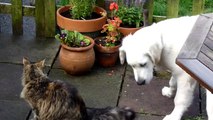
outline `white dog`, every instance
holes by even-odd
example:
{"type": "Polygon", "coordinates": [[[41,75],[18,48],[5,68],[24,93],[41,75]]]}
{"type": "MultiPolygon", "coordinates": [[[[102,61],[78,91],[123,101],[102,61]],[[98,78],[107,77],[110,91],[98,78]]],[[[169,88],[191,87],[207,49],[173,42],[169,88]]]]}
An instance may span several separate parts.
{"type": "MultiPolygon", "coordinates": [[[[126,58],[128,64],[133,68],[134,75],[136,82],[140,85],[145,84],[149,84],[153,77],[153,67],[160,68],[165,68],[165,70],[169,70],[172,74],[172,76],[169,82],[169,87],[164,87],[162,90],[162,95],[169,97],[175,96],[174,101],[175,106],[171,114],[165,116],[164,120],[180,120],[183,114],[187,109],[190,105],[193,99],[194,90],[197,82],[194,80],[185,72],[178,66],[176,65],[175,60],[181,48],[191,31],[196,21],[199,16],[194,16],[190,17],[184,17],[169,19],[138,30],[135,34],[126,36],[123,40],[122,47],[121,45],[119,55],[121,64],[123,64],[126,58]]],[[[213,95],[207,90],[207,108],[208,120],[213,120],[213,95]]]]}

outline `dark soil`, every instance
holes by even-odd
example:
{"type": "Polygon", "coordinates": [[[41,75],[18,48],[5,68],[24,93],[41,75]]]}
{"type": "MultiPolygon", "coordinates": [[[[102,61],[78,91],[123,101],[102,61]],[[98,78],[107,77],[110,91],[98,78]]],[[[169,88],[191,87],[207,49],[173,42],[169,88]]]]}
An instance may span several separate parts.
{"type": "MultiPolygon", "coordinates": [[[[95,12],[92,12],[92,15],[90,16],[91,17],[83,18],[87,20],[96,19],[102,17],[101,15],[95,12]]],[[[72,18],[72,14],[71,16],[70,11],[66,11],[62,13],[61,14],[61,15],[67,18],[72,18]]]]}
{"type": "MultiPolygon", "coordinates": [[[[104,37],[100,37],[95,39],[95,43],[102,46],[106,46],[106,38],[104,37]]],[[[115,43],[115,47],[116,46],[121,44],[121,41],[116,41],[115,43]]]]}
{"type": "MultiPolygon", "coordinates": [[[[135,28],[136,25],[133,25],[129,26],[131,25],[126,25],[121,23],[120,25],[121,27],[130,28],[135,28]]],[[[143,20],[140,24],[141,28],[144,24],[143,23],[143,20]]]]}

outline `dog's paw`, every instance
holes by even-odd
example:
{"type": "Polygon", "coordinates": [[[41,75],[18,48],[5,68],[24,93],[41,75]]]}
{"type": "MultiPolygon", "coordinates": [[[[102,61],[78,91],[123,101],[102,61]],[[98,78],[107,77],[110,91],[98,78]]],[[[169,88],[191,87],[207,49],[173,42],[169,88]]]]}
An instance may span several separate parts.
{"type": "Polygon", "coordinates": [[[171,89],[171,88],[165,86],[165,87],[162,88],[162,95],[170,98],[173,97],[173,93],[171,89]]]}
{"type": "Polygon", "coordinates": [[[167,115],[166,115],[163,120],[181,120],[180,117],[180,116],[167,115]]]}

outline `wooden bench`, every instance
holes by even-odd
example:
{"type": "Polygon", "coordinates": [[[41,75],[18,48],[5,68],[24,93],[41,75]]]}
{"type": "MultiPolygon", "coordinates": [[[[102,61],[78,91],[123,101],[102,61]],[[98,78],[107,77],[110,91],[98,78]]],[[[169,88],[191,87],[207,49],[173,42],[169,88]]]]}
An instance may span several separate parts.
{"type": "Polygon", "coordinates": [[[213,13],[209,14],[204,14],[200,15],[193,28],[191,33],[182,48],[176,60],[177,65],[178,65],[189,74],[203,86],[213,93],[213,13]]]}

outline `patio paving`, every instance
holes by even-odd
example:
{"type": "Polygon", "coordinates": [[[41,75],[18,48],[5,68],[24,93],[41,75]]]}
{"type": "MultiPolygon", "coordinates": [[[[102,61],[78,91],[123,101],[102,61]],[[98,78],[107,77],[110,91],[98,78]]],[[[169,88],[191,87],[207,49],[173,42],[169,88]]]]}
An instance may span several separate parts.
{"type": "MultiPolygon", "coordinates": [[[[0,120],[21,120],[25,119],[30,109],[27,103],[19,97],[22,88],[21,84],[22,66],[22,58],[27,57],[34,61],[40,60],[46,58],[46,67],[45,71],[51,79],[58,79],[63,80],[70,83],[74,85],[78,88],[80,93],[84,99],[88,108],[99,108],[109,106],[128,106],[134,109],[138,114],[137,120],[161,120],[165,115],[170,113],[173,107],[173,99],[166,98],[161,95],[161,88],[168,84],[168,75],[156,75],[150,85],[143,86],[139,86],[135,83],[133,75],[132,70],[129,66],[125,65],[121,65],[118,63],[115,67],[107,68],[103,68],[95,64],[91,71],[87,74],[80,76],[73,76],[65,73],[61,68],[57,58],[57,54],[59,50],[59,43],[54,39],[40,38],[36,38],[29,36],[14,36],[10,34],[0,33],[0,103],[0,120]]],[[[198,88],[195,93],[196,97],[192,105],[189,110],[184,116],[184,118],[188,118],[189,116],[194,117],[201,115],[205,116],[203,120],[206,120],[206,115],[204,106],[205,102],[205,95],[203,90],[200,92],[198,88]]]]}

